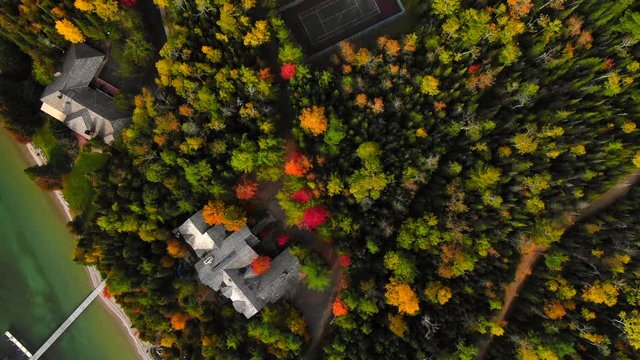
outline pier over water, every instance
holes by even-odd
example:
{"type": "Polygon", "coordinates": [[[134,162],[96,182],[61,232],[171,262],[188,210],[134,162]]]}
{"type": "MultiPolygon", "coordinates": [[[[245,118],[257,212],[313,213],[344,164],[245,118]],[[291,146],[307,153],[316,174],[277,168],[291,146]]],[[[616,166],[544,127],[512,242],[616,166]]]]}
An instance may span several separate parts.
{"type": "Polygon", "coordinates": [[[32,356],[30,351],[8,331],[5,332],[5,336],[26,356],[30,359],[35,360],[40,358],[49,348],[69,327],[77,318],[92,302],[104,289],[106,285],[106,280],[103,280],[74,311],[58,328],[32,356]]]}

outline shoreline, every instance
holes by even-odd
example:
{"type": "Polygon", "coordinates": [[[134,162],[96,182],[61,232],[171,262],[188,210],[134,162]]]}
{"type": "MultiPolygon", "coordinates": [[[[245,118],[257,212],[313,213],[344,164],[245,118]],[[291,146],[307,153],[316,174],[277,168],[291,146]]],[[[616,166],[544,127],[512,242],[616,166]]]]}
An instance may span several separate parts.
{"type": "MultiPolygon", "coordinates": [[[[143,360],[153,360],[150,354],[150,345],[143,342],[137,335],[133,328],[130,320],[121,307],[117,304],[113,298],[106,299],[103,295],[99,296],[101,304],[114,319],[125,333],[131,344],[136,350],[137,358],[143,360]]],[[[42,151],[38,149],[31,143],[21,144],[14,141],[28,166],[36,165],[41,166],[47,162],[42,151]]],[[[70,208],[61,191],[48,192],[49,197],[57,209],[65,224],[73,220],[73,216],[70,208]]],[[[96,268],[92,266],[84,266],[85,271],[93,288],[102,282],[102,277],[96,268]]]]}

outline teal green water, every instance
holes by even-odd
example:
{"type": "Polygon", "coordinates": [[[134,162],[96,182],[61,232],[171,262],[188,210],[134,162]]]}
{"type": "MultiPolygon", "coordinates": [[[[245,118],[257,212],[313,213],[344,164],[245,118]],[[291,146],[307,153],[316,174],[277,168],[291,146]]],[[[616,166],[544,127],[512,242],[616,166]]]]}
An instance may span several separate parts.
{"type": "MultiPolygon", "coordinates": [[[[33,353],[83,300],[90,292],[92,288],[85,270],[72,262],[73,241],[54,205],[47,195],[38,189],[23,172],[25,164],[17,147],[0,128],[0,360],[11,359],[23,359],[2,334],[8,329],[33,353]]],[[[127,360],[136,358],[135,351],[117,322],[97,300],[89,306],[41,359],[70,360],[127,360]]]]}

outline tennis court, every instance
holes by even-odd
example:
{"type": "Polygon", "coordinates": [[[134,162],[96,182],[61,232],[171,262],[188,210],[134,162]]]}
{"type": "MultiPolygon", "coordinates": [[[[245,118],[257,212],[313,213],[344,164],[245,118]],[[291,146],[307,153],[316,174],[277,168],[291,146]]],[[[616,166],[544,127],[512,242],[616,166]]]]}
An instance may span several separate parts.
{"type": "Polygon", "coordinates": [[[283,11],[283,17],[293,29],[297,39],[310,54],[328,47],[381,21],[402,11],[396,0],[305,0],[283,11]]]}

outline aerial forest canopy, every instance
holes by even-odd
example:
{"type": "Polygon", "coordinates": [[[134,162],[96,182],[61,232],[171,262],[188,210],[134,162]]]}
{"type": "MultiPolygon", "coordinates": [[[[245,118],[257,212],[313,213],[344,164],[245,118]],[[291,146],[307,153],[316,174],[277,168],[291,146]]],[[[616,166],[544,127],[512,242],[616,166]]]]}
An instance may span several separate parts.
{"type": "MultiPolygon", "coordinates": [[[[90,179],[95,192],[91,206],[70,226],[77,235],[76,262],[96,266],[109,280],[109,291],[125,309],[142,339],[161,346],[167,359],[295,359],[311,354],[321,359],[519,359],[636,358],[640,348],[640,307],[639,190],[631,185],[629,195],[608,207],[598,205],[602,196],[622,197],[621,182],[640,168],[640,12],[640,4],[631,0],[439,0],[405,1],[409,31],[389,27],[389,35],[342,42],[322,55],[306,54],[277,10],[286,0],[153,0],[163,11],[169,35],[155,64],[157,79],[132,97],[132,122],[113,147],[101,149],[111,157],[90,179]],[[280,247],[289,244],[302,263],[302,285],[306,290],[333,294],[327,306],[334,319],[323,331],[290,301],[279,301],[247,321],[226,299],[199,283],[188,261],[188,246],[170,231],[200,209],[209,223],[223,224],[231,232],[275,209],[282,213],[276,241],[280,247]]],[[[152,55],[135,56],[133,41],[146,42],[139,20],[126,1],[103,0],[45,1],[13,0],[0,7],[0,33],[33,59],[33,77],[43,84],[52,79],[56,49],[72,42],[110,40],[134,70],[152,55]],[[120,16],[105,12],[108,5],[120,16]]],[[[10,63],[0,56],[0,82],[10,63]]],[[[10,118],[11,106],[2,106],[10,118]]]]}

